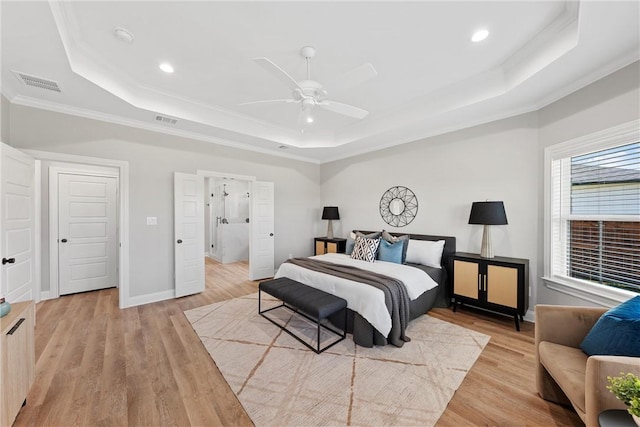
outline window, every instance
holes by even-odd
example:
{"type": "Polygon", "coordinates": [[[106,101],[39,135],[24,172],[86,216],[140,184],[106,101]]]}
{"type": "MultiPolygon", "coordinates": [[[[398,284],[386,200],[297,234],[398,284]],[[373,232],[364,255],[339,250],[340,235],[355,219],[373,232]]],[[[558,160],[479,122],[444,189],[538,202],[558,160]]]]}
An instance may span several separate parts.
{"type": "Polygon", "coordinates": [[[547,209],[545,220],[547,235],[547,253],[545,271],[547,278],[571,283],[573,287],[593,293],[605,287],[640,293],[640,139],[637,122],[631,126],[623,126],[597,135],[548,148],[546,152],[548,179],[547,209]]]}

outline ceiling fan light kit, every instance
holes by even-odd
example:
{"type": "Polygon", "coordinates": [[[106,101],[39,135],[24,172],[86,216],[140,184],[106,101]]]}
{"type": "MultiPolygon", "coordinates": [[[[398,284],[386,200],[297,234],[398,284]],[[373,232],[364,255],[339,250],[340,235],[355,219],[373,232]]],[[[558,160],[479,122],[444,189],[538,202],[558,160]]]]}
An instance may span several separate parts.
{"type": "Polygon", "coordinates": [[[128,44],[129,44],[133,43],[134,39],[135,39],[133,34],[129,31],[127,29],[120,27],[118,27],[114,29],[114,33],[115,37],[124,42],[128,44]]]}
{"type": "MultiPolygon", "coordinates": [[[[368,111],[361,108],[327,99],[330,94],[331,90],[327,91],[321,83],[311,79],[311,59],[315,56],[316,50],[313,46],[305,46],[300,49],[300,54],[307,62],[306,80],[297,81],[285,71],[272,61],[265,57],[253,58],[255,62],[290,88],[292,92],[290,99],[277,99],[247,102],[239,105],[275,103],[300,103],[304,121],[309,124],[313,122],[312,109],[317,106],[331,112],[361,120],[368,115],[368,111]]],[[[342,78],[342,82],[338,81],[335,83],[336,91],[344,90],[378,76],[372,64],[366,63],[345,74],[342,78]]]]}

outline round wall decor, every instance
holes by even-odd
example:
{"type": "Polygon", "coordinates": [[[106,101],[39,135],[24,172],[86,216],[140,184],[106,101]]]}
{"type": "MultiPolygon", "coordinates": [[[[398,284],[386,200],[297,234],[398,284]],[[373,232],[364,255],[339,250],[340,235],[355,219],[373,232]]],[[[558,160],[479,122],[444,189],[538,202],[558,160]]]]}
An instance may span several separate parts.
{"type": "Polygon", "coordinates": [[[396,186],[389,189],[382,195],[379,207],[381,216],[387,224],[396,227],[402,227],[412,222],[417,214],[418,208],[418,202],[414,193],[406,187],[400,186],[396,186]]]}

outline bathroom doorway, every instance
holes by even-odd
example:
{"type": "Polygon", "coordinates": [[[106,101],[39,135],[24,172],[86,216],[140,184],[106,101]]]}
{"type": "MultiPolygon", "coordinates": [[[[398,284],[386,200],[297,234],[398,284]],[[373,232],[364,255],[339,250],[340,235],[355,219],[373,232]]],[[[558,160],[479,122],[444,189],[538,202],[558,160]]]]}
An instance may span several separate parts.
{"type": "Polygon", "coordinates": [[[207,250],[208,256],[223,264],[241,261],[249,261],[250,249],[250,181],[231,177],[210,177],[205,180],[206,204],[205,227],[207,250]]]}

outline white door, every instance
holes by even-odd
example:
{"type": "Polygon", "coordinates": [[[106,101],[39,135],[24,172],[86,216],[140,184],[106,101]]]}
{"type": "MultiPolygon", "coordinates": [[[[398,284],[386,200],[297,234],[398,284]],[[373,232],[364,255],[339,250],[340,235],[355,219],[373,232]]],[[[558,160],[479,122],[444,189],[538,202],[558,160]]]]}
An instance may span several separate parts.
{"type": "Polygon", "coordinates": [[[59,173],[58,178],[58,254],[59,290],[61,295],[115,287],[117,282],[117,178],[111,177],[59,173]]]}
{"type": "Polygon", "coordinates": [[[204,244],[204,201],[202,196],[204,189],[204,176],[176,172],[174,176],[174,203],[175,207],[174,224],[175,270],[175,290],[176,298],[204,291],[205,287],[205,274],[204,257],[202,251],[204,244]]]}
{"type": "Polygon", "coordinates": [[[34,286],[37,282],[35,276],[35,205],[34,180],[35,162],[33,158],[3,143],[0,143],[1,170],[0,189],[0,253],[2,260],[0,279],[0,286],[1,294],[10,302],[18,302],[35,298],[34,286]]]}
{"type": "Polygon", "coordinates": [[[256,280],[264,278],[273,277],[275,271],[274,266],[274,184],[271,182],[262,182],[256,181],[252,183],[251,200],[251,225],[250,260],[250,280],[256,280]]]}

